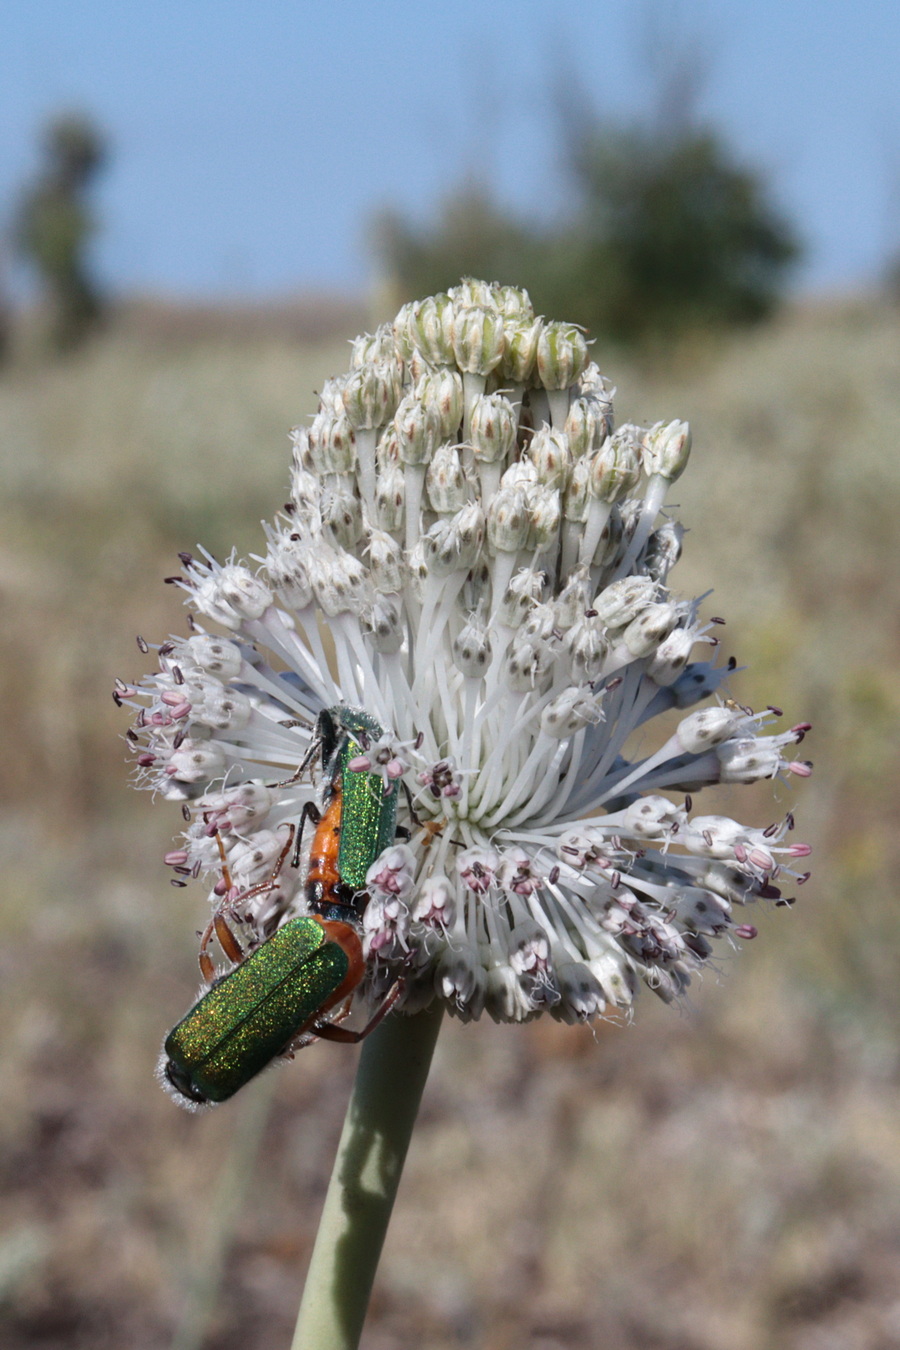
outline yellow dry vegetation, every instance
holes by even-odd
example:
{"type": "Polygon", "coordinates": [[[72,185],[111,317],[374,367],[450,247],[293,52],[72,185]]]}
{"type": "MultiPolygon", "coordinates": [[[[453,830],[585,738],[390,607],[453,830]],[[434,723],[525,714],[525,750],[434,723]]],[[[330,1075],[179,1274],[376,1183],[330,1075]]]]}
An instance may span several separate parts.
{"type": "MultiPolygon", "coordinates": [[[[900,807],[896,751],[900,688],[900,315],[864,302],[800,307],[766,330],[723,340],[688,363],[647,371],[595,357],[617,382],[619,419],[689,418],[694,431],[693,462],[672,493],[691,532],[673,581],[684,594],[716,588],[705,610],[726,617],[725,650],[750,667],[731,687],[739,699],[815,723],[804,749],[818,766],[808,785],[755,793],[755,822],[763,825],[796,804],[799,837],[814,843],[814,874],[795,905],[755,916],[761,935],[673,1011],[642,995],[634,1025],[579,1030],[544,1022],[517,1028],[446,1026],[386,1250],[365,1343],[373,1349],[586,1350],[808,1350],[821,1346],[883,1347],[900,1343],[900,1005],[900,807]]],[[[285,498],[289,427],[311,412],[323,377],[347,367],[347,346],[306,347],[277,334],[168,336],[134,327],[108,333],[63,366],[19,365],[0,373],[0,705],[4,711],[0,995],[2,1027],[0,1296],[9,1348],[124,1346],[267,1350],[286,1345],[354,1063],[353,1051],[320,1044],[219,1111],[191,1119],[176,1110],[151,1078],[160,1038],[190,1000],[196,977],[193,931],[203,919],[200,897],[171,887],[160,857],[178,825],[177,810],[129,792],[112,680],[144,671],[134,634],[156,639],[184,627],[179,592],[161,584],[181,549],[260,551],[260,522],[285,498]]]]}

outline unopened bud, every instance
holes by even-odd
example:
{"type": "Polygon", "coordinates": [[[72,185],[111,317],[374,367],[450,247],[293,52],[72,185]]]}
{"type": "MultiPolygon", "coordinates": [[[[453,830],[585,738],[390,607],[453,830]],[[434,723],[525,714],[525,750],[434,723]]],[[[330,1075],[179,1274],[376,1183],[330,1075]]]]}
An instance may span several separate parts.
{"type": "Polygon", "coordinates": [[[351,426],[356,430],[378,428],[384,425],[393,414],[399,401],[400,391],[397,367],[395,363],[380,362],[366,364],[353,371],[348,378],[343,389],[343,406],[351,426]]]}
{"type": "Polygon", "coordinates": [[[538,341],[537,356],[537,370],[543,387],[551,390],[568,388],[578,379],[588,362],[588,351],[587,342],[582,331],[573,325],[562,322],[549,322],[544,325],[538,341]]]}
{"type": "Polygon", "coordinates": [[[528,457],[535,466],[539,483],[563,492],[568,482],[571,470],[572,457],[567,436],[563,433],[545,426],[535,432],[528,449],[528,457]]]}
{"type": "Polygon", "coordinates": [[[431,506],[438,513],[445,514],[459,510],[467,500],[467,488],[458,446],[443,444],[438,446],[428,466],[426,477],[426,488],[431,506]]]}
{"type": "Polygon", "coordinates": [[[506,341],[502,316],[498,311],[476,306],[457,310],[453,327],[453,350],[457,364],[463,372],[486,376],[499,365],[504,353],[506,341]]]}
{"type": "Polygon", "coordinates": [[[628,495],[638,483],[641,473],[641,464],[637,448],[629,429],[623,428],[604,442],[591,458],[591,469],[590,488],[592,495],[601,501],[611,504],[628,495]]]}
{"type": "Polygon", "coordinates": [[[645,437],[645,460],[647,472],[657,475],[672,483],[681,475],[687,465],[691,446],[691,435],[688,423],[683,421],[674,421],[668,424],[659,422],[650,428],[645,437]]]}
{"type": "Polygon", "coordinates": [[[431,405],[437,412],[440,422],[442,439],[455,441],[459,432],[463,415],[463,389],[461,377],[457,371],[446,367],[426,371],[416,383],[415,396],[423,402],[431,405]]]}
{"type": "Polygon", "coordinates": [[[431,404],[424,404],[412,395],[406,395],[398,407],[394,420],[401,461],[411,465],[428,463],[441,439],[441,426],[439,410],[431,404]]]}
{"type": "Polygon", "coordinates": [[[453,330],[454,306],[449,294],[440,293],[413,304],[410,308],[407,323],[407,333],[410,344],[419,350],[427,362],[434,366],[449,365],[453,360],[452,334],[453,330]]]}
{"type": "Polygon", "coordinates": [[[497,463],[509,458],[515,450],[517,430],[517,418],[509,399],[498,393],[477,397],[473,403],[470,415],[470,440],[473,447],[475,459],[487,463],[497,463]]]}

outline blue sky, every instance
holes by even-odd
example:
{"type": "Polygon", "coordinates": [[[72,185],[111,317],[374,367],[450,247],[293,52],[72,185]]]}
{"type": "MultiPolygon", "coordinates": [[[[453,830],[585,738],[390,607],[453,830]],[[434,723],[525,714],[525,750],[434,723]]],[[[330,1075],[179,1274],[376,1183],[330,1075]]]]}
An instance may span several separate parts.
{"type": "Polygon", "coordinates": [[[800,230],[809,250],[797,283],[803,290],[840,290],[873,282],[890,248],[900,248],[900,7],[896,0],[707,0],[643,7],[634,0],[456,0],[445,6],[400,0],[159,0],[147,5],[113,0],[5,0],[0,23],[0,206],[7,220],[16,189],[36,168],[36,132],[49,113],[72,106],[91,112],[113,141],[114,155],[97,195],[104,228],[95,253],[102,274],[114,288],[211,297],[226,294],[267,295],[316,289],[358,290],[374,276],[365,236],[373,210],[392,203],[420,218],[470,169],[489,175],[504,202],[550,215],[561,203],[552,82],[561,68],[571,72],[602,110],[631,117],[646,108],[654,85],[642,55],[647,13],[661,13],[682,42],[697,36],[708,72],[698,110],[724,132],[741,157],[767,173],[776,198],[800,230]]]}

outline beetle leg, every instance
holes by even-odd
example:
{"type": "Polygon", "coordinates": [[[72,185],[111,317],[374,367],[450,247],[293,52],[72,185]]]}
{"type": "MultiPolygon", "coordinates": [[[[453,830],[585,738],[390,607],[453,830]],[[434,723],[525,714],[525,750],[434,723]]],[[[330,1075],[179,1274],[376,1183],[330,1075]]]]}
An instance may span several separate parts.
{"type": "MultiPolygon", "coordinates": [[[[316,738],[296,770],[289,778],[280,782],[266,785],[271,788],[277,788],[291,786],[300,780],[305,774],[310,765],[320,752],[321,748],[321,738],[316,738]]],[[[296,722],[292,725],[306,725],[296,722]]]]}
{"type": "Polygon", "coordinates": [[[219,944],[227,958],[236,965],[243,959],[244,953],[237,939],[226,922],[221,911],[217,911],[212,921],[219,944]]]}
{"type": "Polygon", "coordinates": [[[318,1038],[335,1042],[356,1044],[361,1041],[374,1031],[394,1005],[403,990],[405,982],[399,978],[385,997],[381,1004],[365,1027],[359,1031],[355,1031],[341,1027],[332,1022],[314,1023],[311,1029],[318,1038]]]}
{"type": "Polygon", "coordinates": [[[315,803],[310,801],[304,804],[297,829],[295,849],[291,861],[291,866],[295,869],[299,867],[303,832],[306,821],[310,820],[316,826],[321,819],[321,813],[315,803]]]}

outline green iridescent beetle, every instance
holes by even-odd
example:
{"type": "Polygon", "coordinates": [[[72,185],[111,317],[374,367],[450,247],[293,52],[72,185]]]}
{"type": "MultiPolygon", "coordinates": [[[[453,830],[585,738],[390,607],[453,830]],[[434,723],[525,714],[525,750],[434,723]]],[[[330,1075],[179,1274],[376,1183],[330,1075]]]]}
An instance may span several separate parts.
{"type": "MultiPolygon", "coordinates": [[[[380,1022],[401,992],[398,980],[362,1031],[349,1031],[328,1020],[335,1009],[345,1005],[366,974],[360,924],[368,897],[364,888],[367,869],[396,836],[397,783],[386,786],[380,774],[351,770],[348,765],[384,734],[377,722],[364,711],[339,705],[319,714],[313,750],[290,781],[297,781],[316,754],[321,756],[324,780],[321,810],[308,803],[300,822],[310,818],[315,825],[305,889],[309,914],[288,921],[245,959],[221,916],[214,916],[201,944],[200,967],[210,979],[214,968],[204,948],[214,930],[227,955],[239,963],[209,989],[167,1036],[160,1064],[160,1079],[182,1105],[194,1108],[228,1099],[279,1055],[306,1036],[349,1042],[361,1041],[380,1022]]],[[[273,885],[293,844],[293,828],[269,884],[273,885]]]]}

